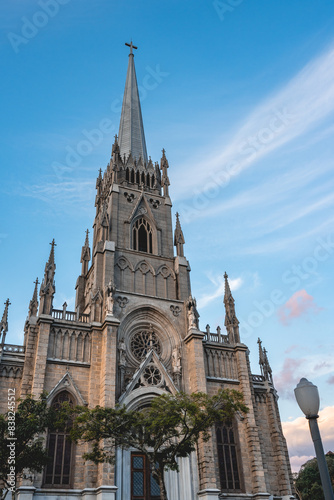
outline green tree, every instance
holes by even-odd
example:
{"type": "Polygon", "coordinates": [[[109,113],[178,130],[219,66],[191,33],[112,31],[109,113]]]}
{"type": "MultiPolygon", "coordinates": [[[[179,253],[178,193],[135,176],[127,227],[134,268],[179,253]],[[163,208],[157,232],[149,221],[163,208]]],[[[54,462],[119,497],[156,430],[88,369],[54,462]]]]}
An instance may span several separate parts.
{"type": "Polygon", "coordinates": [[[177,458],[187,456],[196,449],[196,445],[199,440],[208,441],[210,437],[210,430],[215,423],[221,423],[227,420],[231,420],[236,412],[246,413],[248,409],[243,403],[243,396],[239,391],[225,389],[220,391],[217,395],[210,397],[203,393],[195,393],[188,395],[180,392],[175,395],[166,394],[153,399],[150,406],[135,410],[128,410],[124,407],[104,408],[98,406],[93,409],[78,406],[75,410],[77,414],[71,432],[72,439],[91,443],[91,452],[84,454],[85,459],[98,463],[105,462],[114,463],[116,446],[126,449],[132,447],[145,454],[150,464],[152,474],[159,485],[162,500],[168,500],[164,480],[164,471],[169,470],[179,471],[177,458]]]}
{"type": "MultiPolygon", "coordinates": [[[[324,500],[324,496],[316,457],[303,464],[295,480],[296,489],[300,497],[300,500],[324,500]]],[[[326,460],[333,489],[334,487],[334,453],[328,452],[326,455],[326,460]]]]}
{"type": "Polygon", "coordinates": [[[0,414],[0,499],[3,500],[9,491],[15,492],[17,481],[26,472],[41,472],[48,459],[48,455],[45,449],[44,440],[41,436],[47,428],[56,425],[61,417],[65,420],[64,415],[68,415],[69,408],[63,411],[57,411],[47,406],[45,393],[37,401],[31,396],[18,401],[17,407],[14,401],[9,403],[11,407],[6,414],[0,414]]]}

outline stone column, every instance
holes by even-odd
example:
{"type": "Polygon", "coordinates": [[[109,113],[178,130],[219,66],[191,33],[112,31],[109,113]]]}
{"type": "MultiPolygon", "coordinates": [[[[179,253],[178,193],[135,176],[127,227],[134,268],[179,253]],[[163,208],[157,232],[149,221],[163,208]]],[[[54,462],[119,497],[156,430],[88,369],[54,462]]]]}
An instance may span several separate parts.
{"type": "Polygon", "coordinates": [[[20,392],[17,396],[24,398],[32,392],[32,384],[34,371],[34,367],[36,355],[36,343],[39,329],[37,325],[37,318],[33,316],[29,318],[26,324],[25,347],[25,357],[20,387],[20,392]]]}
{"type": "MultiPolygon", "coordinates": [[[[112,315],[106,315],[101,328],[101,361],[100,384],[100,399],[99,404],[103,407],[112,407],[115,405],[116,389],[117,367],[117,331],[120,321],[112,315]]],[[[114,465],[103,463],[98,468],[98,484],[101,488],[105,486],[109,487],[114,485],[114,474],[115,470],[114,465]]]]}
{"type": "Polygon", "coordinates": [[[254,397],[252,389],[252,381],[246,345],[238,344],[235,349],[238,372],[238,376],[240,383],[238,390],[243,393],[245,405],[249,407],[249,411],[245,417],[246,440],[248,445],[248,453],[250,465],[253,498],[257,500],[264,499],[269,499],[269,494],[266,487],[259,436],[259,430],[256,424],[253,405],[254,403],[254,397]]]}
{"type": "MultiPolygon", "coordinates": [[[[197,329],[191,327],[184,341],[187,359],[187,378],[186,385],[190,393],[195,392],[207,392],[206,381],[206,375],[204,361],[203,342],[204,334],[197,329]]],[[[199,480],[199,487],[198,498],[205,500],[218,500],[219,491],[215,475],[213,446],[212,439],[207,442],[199,441],[197,452],[199,480]]]]}
{"type": "Polygon", "coordinates": [[[274,458],[276,465],[276,474],[278,478],[280,492],[276,492],[282,495],[292,495],[292,490],[291,486],[292,482],[292,477],[286,442],[282,431],[277,404],[276,396],[273,389],[268,388],[267,407],[271,432],[271,439],[273,444],[274,454],[274,458]]]}
{"type": "Polygon", "coordinates": [[[178,290],[178,294],[177,299],[181,300],[185,300],[189,297],[190,293],[189,267],[189,264],[186,258],[178,256],[174,258],[174,268],[177,278],[178,290]]]}
{"type": "Polygon", "coordinates": [[[37,397],[43,392],[44,388],[46,366],[51,324],[53,321],[51,316],[47,315],[40,315],[37,320],[37,324],[39,328],[35,346],[36,352],[33,375],[33,378],[31,392],[37,397]]]}
{"type": "MultiPolygon", "coordinates": [[[[88,400],[88,405],[90,409],[100,404],[101,366],[102,340],[101,323],[93,322],[92,324],[91,339],[91,348],[90,371],[89,377],[88,400]]],[[[87,489],[92,488],[97,485],[98,466],[92,462],[86,461],[85,464],[85,485],[87,489]]],[[[85,451],[88,451],[90,445],[85,443],[85,451]]],[[[88,489],[85,494],[87,498],[88,493],[88,489]]]]}

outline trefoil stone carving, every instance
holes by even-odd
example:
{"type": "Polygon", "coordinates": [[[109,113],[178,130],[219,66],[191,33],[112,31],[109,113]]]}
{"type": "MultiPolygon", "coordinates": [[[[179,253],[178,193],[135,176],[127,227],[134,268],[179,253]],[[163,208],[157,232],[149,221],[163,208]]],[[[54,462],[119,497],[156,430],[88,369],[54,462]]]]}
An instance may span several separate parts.
{"type": "Polygon", "coordinates": [[[129,301],[127,297],[124,297],[118,296],[117,299],[116,299],[120,308],[125,308],[129,301]]]}
{"type": "Polygon", "coordinates": [[[181,308],[178,306],[171,305],[170,308],[170,309],[175,317],[178,317],[181,311],[181,308]]]}

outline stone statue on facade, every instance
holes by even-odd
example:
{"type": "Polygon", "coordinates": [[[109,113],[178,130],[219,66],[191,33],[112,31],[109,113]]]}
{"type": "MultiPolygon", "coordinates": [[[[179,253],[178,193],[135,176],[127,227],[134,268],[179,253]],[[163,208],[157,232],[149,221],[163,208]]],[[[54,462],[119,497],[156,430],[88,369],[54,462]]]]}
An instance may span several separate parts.
{"type": "Polygon", "coordinates": [[[189,298],[187,302],[187,309],[188,325],[188,329],[192,329],[193,328],[198,329],[198,322],[199,314],[197,310],[197,306],[196,299],[191,296],[189,296],[189,298]]]}
{"type": "Polygon", "coordinates": [[[113,313],[115,299],[114,298],[116,290],[116,288],[113,282],[111,280],[106,288],[106,296],[107,294],[106,303],[106,314],[111,315],[112,317],[113,313]]]}
{"type": "Polygon", "coordinates": [[[126,363],[126,346],[124,340],[125,339],[121,339],[118,346],[119,356],[119,366],[125,367],[126,363]]]}

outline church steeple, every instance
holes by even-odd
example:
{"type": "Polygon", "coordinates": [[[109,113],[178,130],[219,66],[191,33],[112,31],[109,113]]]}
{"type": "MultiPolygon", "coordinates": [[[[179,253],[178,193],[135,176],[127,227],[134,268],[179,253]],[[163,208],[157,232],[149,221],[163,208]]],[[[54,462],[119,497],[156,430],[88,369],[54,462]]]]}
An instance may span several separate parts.
{"type": "Polygon", "coordinates": [[[133,49],[138,49],[132,44],[132,40],[131,43],[126,45],[130,47],[129,61],[127,73],[123,100],[118,141],[121,157],[126,156],[126,159],[131,151],[132,158],[138,161],[140,157],[146,165],[148,161],[146,146],[143,123],[139,96],[138,87],[135,69],[133,49]]]}
{"type": "Polygon", "coordinates": [[[228,335],[230,342],[235,343],[240,342],[239,327],[239,322],[236,316],[235,307],[235,302],[231,292],[230,286],[228,280],[228,276],[226,271],[224,275],[225,283],[225,287],[224,302],[226,314],[225,315],[225,325],[228,335]]]}

